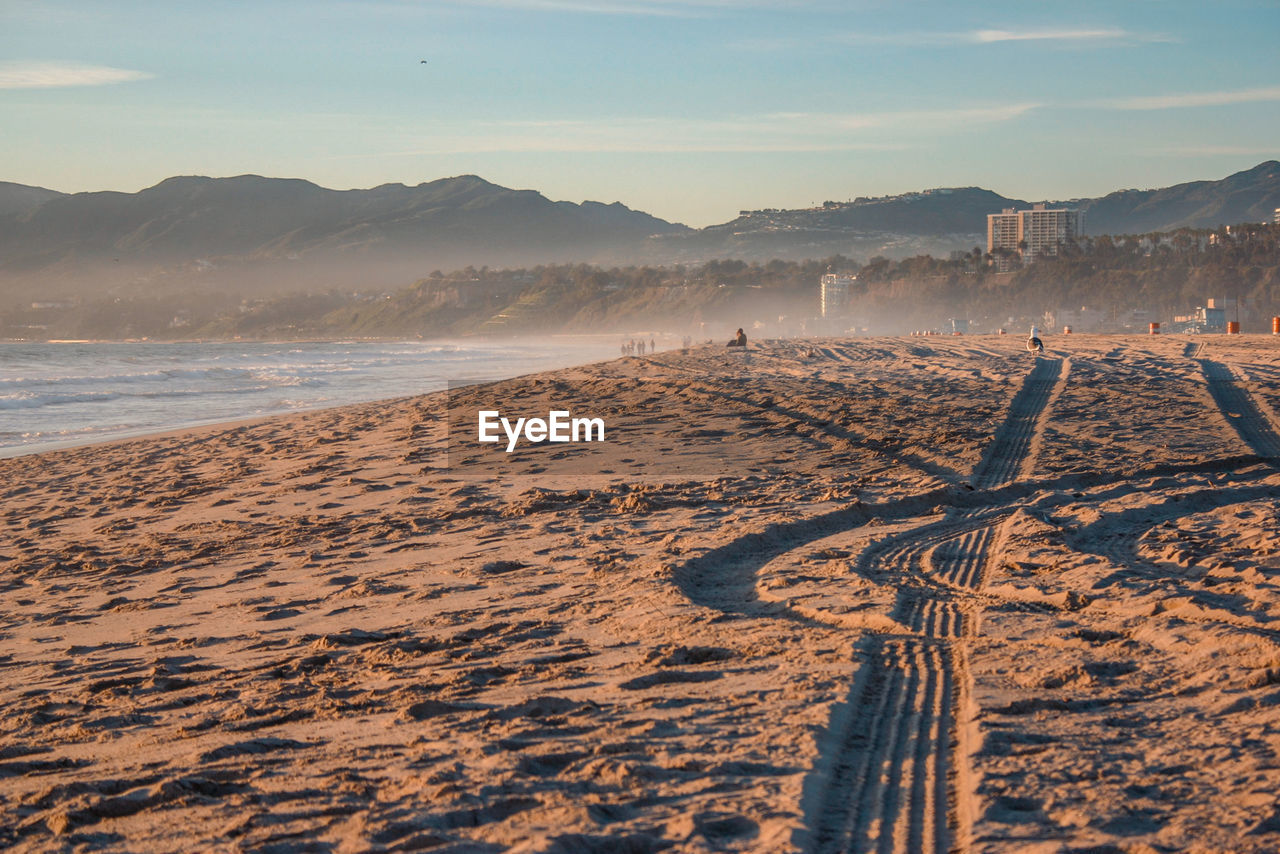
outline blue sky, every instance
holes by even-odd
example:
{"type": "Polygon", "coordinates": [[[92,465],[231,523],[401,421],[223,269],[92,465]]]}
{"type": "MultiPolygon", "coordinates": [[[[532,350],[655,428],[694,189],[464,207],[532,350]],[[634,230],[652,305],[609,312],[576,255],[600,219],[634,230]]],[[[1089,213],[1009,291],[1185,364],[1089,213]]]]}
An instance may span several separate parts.
{"type": "Polygon", "coordinates": [[[339,190],[473,173],[505,186],[537,189],[553,199],[615,201],[693,226],[728,221],[742,208],[787,207],[934,187],[979,185],[1024,200],[1059,199],[1222,176],[1280,156],[1280,2],[1138,0],[982,3],[731,0],[335,0],[219,2],[0,0],[0,179],[66,191],[140,189],[175,174],[299,176],[339,190]]]}

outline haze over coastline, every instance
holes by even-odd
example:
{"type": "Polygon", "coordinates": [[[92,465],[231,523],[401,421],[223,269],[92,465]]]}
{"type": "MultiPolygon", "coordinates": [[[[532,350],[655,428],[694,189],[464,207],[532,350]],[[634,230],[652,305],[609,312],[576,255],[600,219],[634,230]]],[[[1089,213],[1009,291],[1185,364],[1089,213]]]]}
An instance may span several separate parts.
{"type": "Polygon", "coordinates": [[[1247,301],[1246,325],[1261,323],[1280,307],[1266,223],[1280,206],[1280,162],[1268,161],[1224,178],[1045,204],[1074,210],[1084,227],[1009,280],[1009,264],[992,254],[984,229],[990,213],[1032,205],[976,187],[944,188],[791,209],[748,210],[725,224],[695,230],[617,204],[555,202],[536,192],[499,187],[475,175],[341,192],[296,179],[176,177],[136,194],[98,192],[69,195],[12,183],[0,184],[0,336],[21,339],[408,337],[664,329],[678,335],[719,335],[746,321],[761,335],[795,335],[820,313],[819,278],[832,270],[861,277],[842,309],[843,326],[882,334],[937,327],[958,316],[989,330],[1087,306],[1110,317],[1112,331],[1133,327],[1132,310],[1166,320],[1194,311],[1207,296],[1247,301]],[[924,299],[901,299],[907,289],[924,299]]]}

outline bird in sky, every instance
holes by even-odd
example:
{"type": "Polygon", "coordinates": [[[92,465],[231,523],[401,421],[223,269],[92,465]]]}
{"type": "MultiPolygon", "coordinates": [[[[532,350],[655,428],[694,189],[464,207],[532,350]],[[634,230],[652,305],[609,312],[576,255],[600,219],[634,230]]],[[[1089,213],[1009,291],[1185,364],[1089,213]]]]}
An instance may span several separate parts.
{"type": "Polygon", "coordinates": [[[425,60],[420,60],[420,64],[427,64],[428,61],[424,59],[425,60]]]}

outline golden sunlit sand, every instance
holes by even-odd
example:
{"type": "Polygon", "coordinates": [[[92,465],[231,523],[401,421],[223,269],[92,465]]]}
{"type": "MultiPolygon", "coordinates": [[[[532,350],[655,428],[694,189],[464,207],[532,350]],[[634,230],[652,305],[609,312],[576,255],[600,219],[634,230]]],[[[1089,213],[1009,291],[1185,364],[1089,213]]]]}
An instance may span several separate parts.
{"type": "Polygon", "coordinates": [[[0,461],[0,489],[0,845],[19,851],[1000,851],[1277,851],[1280,841],[1280,342],[1268,336],[1144,337],[1051,336],[1040,359],[1004,336],[754,343],[745,353],[707,346],[410,398],[0,461]],[[469,441],[476,410],[507,410],[602,415],[610,429],[604,445],[526,446],[511,454],[469,441]]]}

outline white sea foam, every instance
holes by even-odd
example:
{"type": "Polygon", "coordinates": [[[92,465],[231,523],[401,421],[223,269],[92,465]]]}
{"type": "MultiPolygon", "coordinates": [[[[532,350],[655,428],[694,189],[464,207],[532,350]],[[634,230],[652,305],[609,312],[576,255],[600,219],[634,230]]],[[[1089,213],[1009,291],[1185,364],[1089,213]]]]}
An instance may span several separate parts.
{"type": "Polygon", "coordinates": [[[420,394],[440,389],[448,383],[494,379],[614,357],[617,344],[612,337],[550,337],[536,341],[251,343],[57,343],[0,342],[0,457],[32,452],[52,447],[268,414],[420,394]]]}

